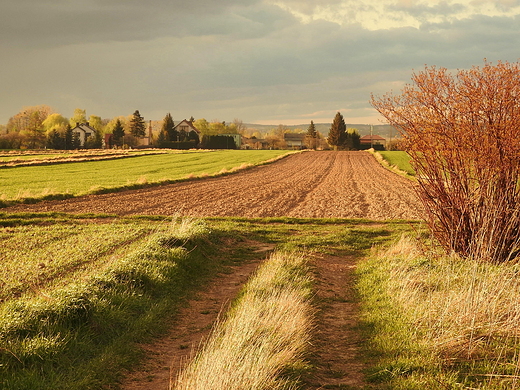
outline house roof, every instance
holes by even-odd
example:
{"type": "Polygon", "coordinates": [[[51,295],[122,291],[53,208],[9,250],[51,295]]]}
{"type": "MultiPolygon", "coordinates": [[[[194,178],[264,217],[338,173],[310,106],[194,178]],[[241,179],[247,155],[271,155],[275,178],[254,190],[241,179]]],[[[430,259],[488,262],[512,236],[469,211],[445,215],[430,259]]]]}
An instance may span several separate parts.
{"type": "Polygon", "coordinates": [[[187,124],[191,129],[192,130],[199,134],[201,133],[198,129],[194,127],[193,122],[189,121],[185,119],[184,119],[175,126],[175,128],[176,128],[183,124],[187,124]]]}
{"type": "Polygon", "coordinates": [[[95,129],[90,126],[88,122],[84,123],[76,123],[76,126],[71,130],[74,131],[81,131],[85,133],[95,133],[96,131],[95,129]]]}
{"type": "Polygon", "coordinates": [[[370,141],[370,140],[385,141],[386,139],[378,135],[365,135],[360,138],[360,140],[365,141],[365,140],[370,141]]]}
{"type": "Polygon", "coordinates": [[[303,141],[305,137],[306,134],[294,133],[285,133],[284,136],[284,140],[287,141],[303,141]]]}

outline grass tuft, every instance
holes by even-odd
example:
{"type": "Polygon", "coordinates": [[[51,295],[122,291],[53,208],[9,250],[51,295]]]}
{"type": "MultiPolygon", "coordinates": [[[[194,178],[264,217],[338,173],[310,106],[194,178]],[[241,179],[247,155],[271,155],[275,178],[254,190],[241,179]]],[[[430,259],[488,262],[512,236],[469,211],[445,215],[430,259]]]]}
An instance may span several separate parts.
{"type": "Polygon", "coordinates": [[[302,358],[309,342],[312,325],[313,310],[310,305],[311,283],[305,257],[300,254],[278,253],[272,255],[247,284],[227,318],[216,325],[210,338],[194,359],[179,376],[173,388],[180,390],[188,389],[193,390],[248,389],[263,390],[292,389],[296,386],[295,381],[284,377],[282,373],[291,371],[291,367],[302,367],[302,358]]]}

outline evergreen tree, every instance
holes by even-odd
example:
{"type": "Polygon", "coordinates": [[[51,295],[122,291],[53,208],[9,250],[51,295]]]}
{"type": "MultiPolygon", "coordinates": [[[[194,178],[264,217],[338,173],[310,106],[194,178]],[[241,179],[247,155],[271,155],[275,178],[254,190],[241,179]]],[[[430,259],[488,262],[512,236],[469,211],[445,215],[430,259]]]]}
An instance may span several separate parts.
{"type": "Polygon", "coordinates": [[[71,145],[70,149],[79,149],[81,146],[81,141],[78,133],[72,133],[71,131],[72,137],[71,145]]]}
{"type": "Polygon", "coordinates": [[[355,128],[348,128],[346,132],[346,141],[344,147],[348,150],[359,150],[360,146],[360,135],[357,129],[355,128]]]}
{"type": "Polygon", "coordinates": [[[122,146],[123,142],[123,138],[125,134],[125,131],[120,119],[117,119],[112,134],[114,145],[118,146],[122,146]]]}
{"type": "Polygon", "coordinates": [[[338,150],[338,148],[342,148],[345,144],[346,140],[346,125],[343,116],[338,111],[330,128],[329,135],[327,139],[329,145],[334,146],[334,150],[338,150]]]}
{"type": "Polygon", "coordinates": [[[51,130],[47,137],[47,147],[51,149],[64,149],[64,145],[65,139],[61,135],[56,129],[52,129],[54,130],[51,130]]]}
{"type": "Polygon", "coordinates": [[[138,110],[136,110],[133,115],[132,119],[130,121],[130,134],[136,137],[145,137],[146,133],[146,127],[144,119],[140,114],[138,110]]]}
{"type": "Polygon", "coordinates": [[[306,136],[307,138],[308,147],[312,149],[316,149],[316,145],[318,133],[317,132],[314,124],[312,120],[311,121],[310,125],[308,128],[306,136]]]}
{"type": "Polygon", "coordinates": [[[165,131],[161,130],[159,133],[159,134],[156,141],[156,146],[160,147],[161,148],[165,147],[165,146],[168,141],[167,133],[165,131]]]}
{"type": "Polygon", "coordinates": [[[64,145],[66,150],[69,150],[74,149],[73,140],[74,136],[73,138],[72,128],[70,124],[68,124],[65,133],[65,138],[64,145]]]}
{"type": "Polygon", "coordinates": [[[165,117],[162,124],[161,133],[165,133],[163,135],[166,141],[177,141],[178,136],[177,131],[173,128],[175,128],[174,122],[170,113],[168,113],[165,117]]]}

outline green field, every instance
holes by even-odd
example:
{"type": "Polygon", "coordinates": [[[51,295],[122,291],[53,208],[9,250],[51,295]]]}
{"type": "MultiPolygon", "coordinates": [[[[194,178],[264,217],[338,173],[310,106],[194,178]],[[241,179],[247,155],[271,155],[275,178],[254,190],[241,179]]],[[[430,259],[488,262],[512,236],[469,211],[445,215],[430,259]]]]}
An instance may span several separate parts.
{"type": "Polygon", "coordinates": [[[147,217],[125,219],[96,216],[70,216],[63,214],[0,214],[0,231],[2,235],[2,285],[7,288],[0,302],[0,389],[63,389],[112,388],[126,368],[136,367],[140,361],[138,343],[146,342],[151,336],[161,334],[184,300],[218,272],[266,254],[259,254],[256,248],[267,245],[283,251],[297,250],[339,256],[363,256],[375,244],[387,243],[398,237],[399,231],[408,231],[413,223],[394,222],[373,224],[368,221],[274,219],[253,219],[165,220],[147,217]]]}
{"type": "Polygon", "coordinates": [[[41,166],[30,166],[6,168],[0,169],[0,201],[20,201],[24,199],[50,197],[64,194],[74,196],[110,189],[114,190],[121,188],[161,182],[180,180],[192,176],[214,175],[221,172],[248,165],[255,165],[278,157],[287,153],[287,151],[266,150],[251,151],[233,150],[221,150],[217,151],[208,151],[146,155],[135,157],[104,161],[96,161],[74,162],[41,166]]]}
{"type": "Polygon", "coordinates": [[[390,166],[396,166],[400,170],[405,172],[410,175],[415,176],[415,171],[410,163],[410,156],[406,152],[402,151],[379,151],[381,152],[376,152],[381,154],[383,158],[387,161],[390,166]]]}

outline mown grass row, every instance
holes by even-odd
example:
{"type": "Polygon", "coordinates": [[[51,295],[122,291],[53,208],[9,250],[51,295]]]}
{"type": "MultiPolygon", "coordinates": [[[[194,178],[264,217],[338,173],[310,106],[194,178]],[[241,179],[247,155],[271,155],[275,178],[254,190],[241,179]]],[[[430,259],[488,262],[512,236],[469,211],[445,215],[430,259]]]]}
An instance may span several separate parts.
{"type": "Polygon", "coordinates": [[[172,388],[179,390],[243,390],[247,389],[262,390],[295,389],[298,382],[288,374],[306,366],[303,357],[308,350],[313,324],[313,308],[311,304],[312,288],[312,279],[305,254],[276,252],[258,270],[242,291],[240,297],[230,312],[213,330],[209,339],[191,362],[179,375],[172,388]]]}
{"type": "Polygon", "coordinates": [[[369,343],[366,355],[376,364],[367,377],[380,388],[406,390],[441,389],[466,389],[495,390],[518,389],[520,385],[520,281],[518,277],[520,264],[506,263],[498,265],[476,260],[470,261],[453,256],[440,255],[420,241],[404,238],[389,249],[385,250],[362,263],[359,269],[360,287],[364,309],[365,326],[369,343]]]}
{"type": "Polygon", "coordinates": [[[153,185],[169,183],[182,180],[226,174],[234,171],[269,162],[287,155],[288,151],[260,150],[220,150],[218,151],[207,151],[150,155],[142,155],[128,159],[75,162],[42,166],[24,166],[0,169],[0,206],[16,202],[32,202],[45,199],[62,199],[79,195],[112,192],[124,189],[133,189],[153,185]]]}
{"type": "MultiPolygon", "coordinates": [[[[213,256],[216,252],[215,238],[202,222],[173,223],[169,229],[153,233],[141,246],[113,261],[105,269],[91,272],[88,278],[76,279],[58,287],[10,299],[0,305],[0,389],[88,389],[110,387],[120,378],[123,368],[135,365],[139,357],[139,350],[135,343],[144,342],[165,328],[165,318],[170,317],[194,288],[223,267],[226,261],[218,256],[213,256]]],[[[101,235],[92,240],[104,240],[101,235]]]]}

